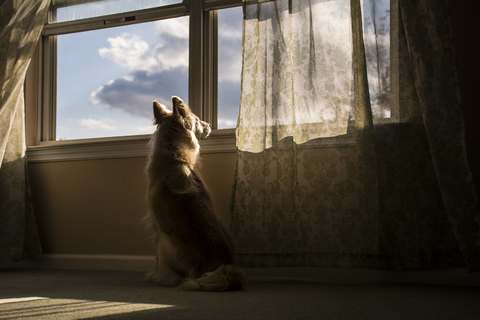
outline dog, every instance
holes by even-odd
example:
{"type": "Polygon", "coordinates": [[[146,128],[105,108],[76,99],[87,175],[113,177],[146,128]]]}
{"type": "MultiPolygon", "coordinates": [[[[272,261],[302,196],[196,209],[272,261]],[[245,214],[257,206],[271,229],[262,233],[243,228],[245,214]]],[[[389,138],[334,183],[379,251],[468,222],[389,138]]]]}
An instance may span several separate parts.
{"type": "Polygon", "coordinates": [[[211,126],[198,118],[180,98],[173,96],[172,101],[172,112],[155,100],[153,104],[155,130],[149,143],[150,154],[146,171],[148,179],[148,191],[147,196],[148,208],[147,219],[153,227],[157,251],[157,260],[156,269],[146,275],[148,280],[164,286],[178,286],[182,290],[224,291],[241,289],[245,283],[245,273],[235,265],[234,246],[231,237],[214,213],[212,200],[208,190],[199,174],[199,158],[200,148],[199,141],[207,137],[211,131],[211,126]]]}

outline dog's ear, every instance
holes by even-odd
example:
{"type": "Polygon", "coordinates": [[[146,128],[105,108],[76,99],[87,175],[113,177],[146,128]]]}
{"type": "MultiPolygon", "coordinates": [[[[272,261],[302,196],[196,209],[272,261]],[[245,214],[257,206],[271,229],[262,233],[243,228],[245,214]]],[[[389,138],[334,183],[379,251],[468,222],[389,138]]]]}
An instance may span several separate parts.
{"type": "Polygon", "coordinates": [[[153,108],[155,120],[155,124],[159,125],[168,115],[170,112],[166,107],[156,101],[154,101],[153,104],[153,108]]]}
{"type": "Polygon", "coordinates": [[[189,109],[188,105],[184,104],[183,100],[178,97],[174,96],[172,98],[173,111],[174,115],[181,117],[179,118],[185,118],[190,112],[190,107],[189,109]]]}

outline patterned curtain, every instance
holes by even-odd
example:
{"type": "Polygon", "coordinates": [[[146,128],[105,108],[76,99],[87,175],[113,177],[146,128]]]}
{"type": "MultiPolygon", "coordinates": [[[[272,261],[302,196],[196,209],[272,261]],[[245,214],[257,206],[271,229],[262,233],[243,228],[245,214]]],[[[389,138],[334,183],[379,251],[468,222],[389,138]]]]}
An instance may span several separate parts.
{"type": "Polygon", "coordinates": [[[25,152],[24,94],[23,87],[26,71],[41,33],[42,28],[46,18],[49,0],[5,0],[0,2],[0,167],[0,258],[16,261],[37,256],[41,253],[32,205],[26,165],[25,152]]]}
{"type": "Polygon", "coordinates": [[[444,205],[466,265],[473,271],[480,271],[480,209],[466,155],[464,124],[462,112],[459,85],[452,37],[452,29],[449,20],[449,10],[447,1],[424,0],[416,2],[401,0],[400,5],[408,47],[416,94],[421,108],[421,114],[428,139],[429,146],[444,205]]]}
{"type": "Polygon", "coordinates": [[[284,1],[270,1],[245,6],[244,35],[244,50],[242,104],[237,131],[237,145],[242,151],[259,152],[278,144],[284,137],[293,137],[294,142],[301,143],[315,138],[335,136],[346,133],[351,100],[352,58],[350,12],[349,0],[343,0],[326,2],[322,0],[296,1],[284,1]]]}
{"type": "MultiPolygon", "coordinates": [[[[242,100],[237,132],[238,148],[236,174],[231,206],[232,228],[240,264],[253,267],[298,266],[348,267],[403,270],[412,269],[468,266],[472,272],[480,269],[479,207],[465,155],[463,127],[447,6],[445,1],[421,1],[385,0],[320,1],[286,0],[282,1],[245,3],[244,38],[244,64],[242,76],[242,100]],[[293,51],[302,52],[323,63],[314,62],[314,71],[293,67],[278,77],[291,81],[285,86],[275,86],[276,69],[267,67],[275,57],[277,32],[269,32],[267,37],[261,32],[264,21],[270,19],[273,26],[281,15],[295,15],[304,10],[302,19],[288,18],[289,34],[312,29],[312,20],[327,20],[348,21],[351,32],[310,34],[309,41],[295,42],[293,51]],[[298,119],[296,112],[321,113],[310,125],[301,124],[298,129],[309,136],[297,135],[295,121],[289,130],[277,129],[279,121],[265,120],[271,113],[275,119],[278,107],[295,111],[292,119],[298,119]],[[338,122],[323,117],[323,110],[341,110],[351,100],[346,132],[338,122]],[[324,90],[328,86],[304,85],[309,78],[332,79],[333,83],[345,85],[350,70],[351,88],[324,90]],[[265,5],[273,6],[282,13],[269,16],[259,14],[265,5]],[[325,135],[308,135],[322,126],[334,128],[325,135]],[[340,61],[351,65],[341,71],[342,82],[334,64],[340,61]],[[297,98],[305,94],[297,92],[297,87],[307,88],[307,96],[316,94],[316,98],[297,98]],[[291,100],[279,99],[284,103],[272,103],[280,95],[293,96],[291,100]],[[272,52],[259,53],[261,46],[270,47],[272,52]],[[336,105],[330,103],[337,94],[342,102],[336,105]],[[351,52],[352,60],[345,59],[344,52],[351,52]],[[324,109],[319,109],[315,99],[319,99],[324,109]],[[334,46],[346,49],[334,51],[334,46]],[[333,46],[328,40],[335,37],[333,46]],[[327,53],[319,57],[317,51],[327,53]]],[[[338,119],[342,112],[337,112],[333,118],[338,119]]],[[[278,55],[289,52],[283,48],[278,55]]],[[[296,61],[294,53],[289,60],[296,61]]]]}

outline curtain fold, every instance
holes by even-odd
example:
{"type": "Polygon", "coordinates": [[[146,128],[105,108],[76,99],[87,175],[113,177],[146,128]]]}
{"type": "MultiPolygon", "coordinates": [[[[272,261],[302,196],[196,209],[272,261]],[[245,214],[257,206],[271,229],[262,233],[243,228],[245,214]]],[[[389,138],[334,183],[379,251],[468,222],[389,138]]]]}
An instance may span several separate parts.
{"type": "Polygon", "coordinates": [[[0,7],[0,131],[0,258],[16,261],[38,256],[41,252],[32,205],[25,155],[26,148],[25,141],[24,96],[23,86],[26,72],[41,33],[46,18],[49,1],[45,0],[37,1],[3,0],[0,7]]]}
{"type": "Polygon", "coordinates": [[[400,9],[407,41],[411,66],[413,70],[414,82],[436,174],[442,195],[443,202],[465,261],[471,271],[480,271],[480,209],[471,173],[467,160],[465,142],[464,121],[461,106],[460,91],[453,44],[453,38],[447,1],[408,1],[400,0],[400,9]]]}
{"type": "MultiPolygon", "coordinates": [[[[238,260],[241,265],[255,267],[294,266],[352,267],[401,270],[468,266],[472,272],[479,267],[478,204],[464,153],[463,131],[450,30],[448,26],[448,8],[435,2],[423,0],[414,5],[403,0],[349,0],[351,37],[344,36],[341,40],[352,44],[352,60],[351,107],[346,134],[300,142],[291,134],[271,145],[264,144],[262,151],[248,149],[248,141],[256,136],[238,136],[237,166],[231,204],[232,231],[237,247],[238,260]],[[440,67],[434,68],[424,62],[436,57],[436,50],[445,50],[445,57],[436,61],[440,67]]],[[[248,43],[257,29],[244,28],[244,64],[242,78],[242,101],[239,119],[240,132],[246,115],[271,111],[256,103],[251,91],[257,83],[250,81],[254,63],[249,57],[254,47],[248,43]],[[248,113],[242,111],[245,103],[248,113]]],[[[328,78],[332,69],[324,66],[316,70],[328,78]]],[[[293,8],[298,1],[307,9],[310,1],[292,0],[288,2],[293,8]]],[[[332,1],[317,1],[315,5],[332,5],[332,1]]],[[[260,116],[257,125],[266,125],[260,116]]],[[[321,15],[312,18],[323,20],[321,15]]],[[[261,1],[254,6],[265,5],[261,1]]]]}

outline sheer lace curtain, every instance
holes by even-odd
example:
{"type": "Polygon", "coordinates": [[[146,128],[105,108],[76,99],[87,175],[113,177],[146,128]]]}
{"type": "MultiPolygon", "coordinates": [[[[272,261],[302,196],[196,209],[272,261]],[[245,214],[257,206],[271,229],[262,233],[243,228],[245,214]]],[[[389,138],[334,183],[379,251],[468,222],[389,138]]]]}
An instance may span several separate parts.
{"type": "Polygon", "coordinates": [[[313,1],[302,0],[245,1],[244,42],[242,84],[242,99],[237,132],[237,165],[231,205],[232,229],[241,265],[257,267],[290,266],[355,267],[382,269],[411,269],[468,266],[472,272],[480,269],[479,207],[466,158],[456,68],[446,1],[360,0],[313,1]]]}
{"type": "Polygon", "coordinates": [[[25,152],[24,94],[23,87],[26,71],[41,33],[46,17],[49,0],[5,0],[0,2],[0,167],[0,259],[10,259],[15,261],[37,256],[41,251],[31,202],[31,198],[26,165],[25,152]]]}
{"type": "Polygon", "coordinates": [[[349,115],[352,77],[352,49],[351,40],[350,5],[348,0],[331,1],[317,0],[308,1],[271,1],[245,6],[243,83],[242,92],[242,106],[237,133],[238,148],[245,151],[258,152],[277,145],[284,137],[293,137],[294,142],[301,143],[315,138],[334,136],[346,133],[349,115]]]}

